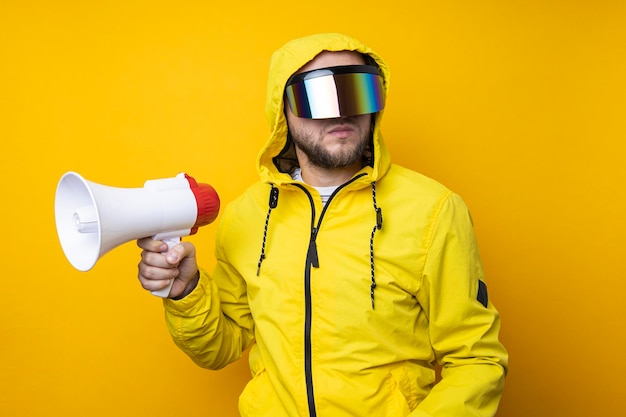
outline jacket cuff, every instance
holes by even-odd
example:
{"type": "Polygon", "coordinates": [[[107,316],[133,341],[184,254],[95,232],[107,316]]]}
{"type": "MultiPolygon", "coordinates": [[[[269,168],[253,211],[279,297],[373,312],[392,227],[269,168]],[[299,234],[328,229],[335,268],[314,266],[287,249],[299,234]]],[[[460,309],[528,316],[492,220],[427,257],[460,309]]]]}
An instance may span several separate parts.
{"type": "Polygon", "coordinates": [[[210,300],[210,297],[206,297],[206,289],[210,287],[210,278],[208,273],[203,269],[199,267],[199,279],[197,285],[190,293],[183,298],[178,300],[167,298],[163,299],[163,304],[166,311],[172,314],[177,315],[188,316],[192,313],[197,313],[199,308],[204,310],[201,306],[208,307],[204,305],[210,300]]]}

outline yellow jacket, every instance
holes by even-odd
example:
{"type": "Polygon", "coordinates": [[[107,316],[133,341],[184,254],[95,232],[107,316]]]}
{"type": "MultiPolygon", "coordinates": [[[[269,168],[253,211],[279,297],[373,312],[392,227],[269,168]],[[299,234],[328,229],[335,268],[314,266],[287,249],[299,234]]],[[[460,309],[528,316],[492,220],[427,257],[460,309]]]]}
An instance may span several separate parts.
{"type": "Polygon", "coordinates": [[[283,111],[283,91],[286,79],[322,50],[357,50],[374,58],[384,74],[386,90],[389,86],[389,71],[382,59],[364,44],[340,34],[322,34],[294,40],[275,53],[271,61],[266,107],[272,135],[258,156],[259,181],[225,208],[219,227],[216,247],[217,265],[212,276],[202,269],[199,286],[183,300],[165,300],[167,325],[177,345],[200,366],[216,370],[238,359],[247,347],[253,377],[240,397],[239,407],[242,417],[275,417],[316,416],[435,417],[494,416],[502,392],[508,354],[498,340],[499,314],[487,297],[484,275],[468,209],[459,197],[435,181],[391,163],[380,131],[381,113],[377,114],[371,162],[333,195],[324,209],[316,189],[291,179],[292,150],[287,141],[287,126],[283,111]],[[436,366],[441,365],[441,381],[436,376],[436,366]]]}

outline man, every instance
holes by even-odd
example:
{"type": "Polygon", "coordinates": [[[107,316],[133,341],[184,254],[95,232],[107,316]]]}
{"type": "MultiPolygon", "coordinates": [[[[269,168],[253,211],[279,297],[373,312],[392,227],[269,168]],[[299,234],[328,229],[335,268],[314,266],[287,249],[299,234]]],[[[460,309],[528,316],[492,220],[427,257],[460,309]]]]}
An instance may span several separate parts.
{"type": "Polygon", "coordinates": [[[212,275],[197,266],[194,246],[186,241],[168,251],[163,243],[144,238],[137,242],[143,250],[138,277],[146,290],[160,289],[175,277],[169,299],[164,300],[167,324],[175,343],[200,366],[216,370],[238,359],[247,348],[253,377],[240,397],[239,408],[242,416],[292,417],[297,416],[455,416],[494,416],[502,392],[508,356],[498,339],[499,315],[487,297],[483,271],[468,211],[459,197],[435,181],[391,163],[379,128],[389,81],[388,67],[368,46],[341,34],[321,34],[293,40],[275,53],[270,66],[266,111],[273,132],[258,158],[259,181],[226,208],[219,224],[216,249],[217,265],[212,275]],[[441,365],[441,381],[436,381],[435,366],[441,365]]]}

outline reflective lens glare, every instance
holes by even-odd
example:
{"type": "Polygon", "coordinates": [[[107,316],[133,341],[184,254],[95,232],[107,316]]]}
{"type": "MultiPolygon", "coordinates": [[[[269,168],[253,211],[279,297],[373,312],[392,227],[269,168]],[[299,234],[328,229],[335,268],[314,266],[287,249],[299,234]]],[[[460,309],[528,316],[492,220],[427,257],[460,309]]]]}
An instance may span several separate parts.
{"type": "Polygon", "coordinates": [[[294,75],[288,80],[285,90],[285,96],[289,106],[294,115],[303,118],[320,119],[353,116],[378,112],[384,107],[385,101],[382,77],[377,67],[368,65],[352,65],[323,68],[294,75]]]}

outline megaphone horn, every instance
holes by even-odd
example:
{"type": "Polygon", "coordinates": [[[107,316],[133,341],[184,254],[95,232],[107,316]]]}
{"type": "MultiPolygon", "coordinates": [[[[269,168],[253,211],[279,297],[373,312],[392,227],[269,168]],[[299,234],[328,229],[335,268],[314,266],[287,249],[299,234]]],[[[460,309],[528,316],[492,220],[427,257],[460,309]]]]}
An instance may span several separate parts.
{"type": "MultiPolygon", "coordinates": [[[[80,271],[89,271],[102,256],[114,248],[129,241],[151,236],[155,239],[166,241],[170,247],[180,241],[180,237],[195,234],[199,227],[211,223],[218,215],[220,202],[216,191],[209,184],[198,184],[194,178],[182,173],[172,178],[159,179],[146,181],[143,188],[119,188],[107,186],[88,181],[75,172],[67,172],[61,178],[58,184],[55,197],[55,219],[58,236],[64,253],[72,266],[80,271]]],[[[166,298],[172,284],[168,288],[152,293],[166,298]]]]}

